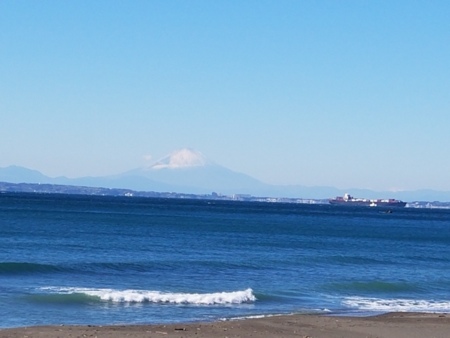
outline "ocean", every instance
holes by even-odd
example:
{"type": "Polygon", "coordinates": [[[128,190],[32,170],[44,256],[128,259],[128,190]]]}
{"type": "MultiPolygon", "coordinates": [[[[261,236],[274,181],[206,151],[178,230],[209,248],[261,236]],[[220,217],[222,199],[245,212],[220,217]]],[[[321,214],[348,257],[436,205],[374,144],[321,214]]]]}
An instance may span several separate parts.
{"type": "Polygon", "coordinates": [[[450,312],[450,210],[399,208],[390,213],[378,208],[319,205],[200,200],[40,194],[2,193],[0,200],[0,328],[36,325],[85,324],[89,325],[167,323],[209,321],[298,313],[363,316],[395,311],[450,312]]]}

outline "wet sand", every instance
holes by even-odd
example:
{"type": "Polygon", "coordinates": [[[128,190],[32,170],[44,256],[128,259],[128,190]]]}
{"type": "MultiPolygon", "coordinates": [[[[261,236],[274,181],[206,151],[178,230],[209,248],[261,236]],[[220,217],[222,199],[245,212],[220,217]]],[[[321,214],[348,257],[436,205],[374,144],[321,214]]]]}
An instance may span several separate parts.
{"type": "Polygon", "coordinates": [[[219,322],[161,325],[125,325],[103,326],[45,326],[4,329],[0,330],[0,338],[35,338],[60,338],[64,337],[79,338],[95,337],[100,338],[166,337],[170,338],[199,337],[226,337],[230,338],[243,337],[267,337],[288,338],[292,337],[313,338],[421,338],[446,338],[450,337],[450,314],[393,313],[370,317],[350,317],[306,315],[277,316],[264,318],[219,322]]]}

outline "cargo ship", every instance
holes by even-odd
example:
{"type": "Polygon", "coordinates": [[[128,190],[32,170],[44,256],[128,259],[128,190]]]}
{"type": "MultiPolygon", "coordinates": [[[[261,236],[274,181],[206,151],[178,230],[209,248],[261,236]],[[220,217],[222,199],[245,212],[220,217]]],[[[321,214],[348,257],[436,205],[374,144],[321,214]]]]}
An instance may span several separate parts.
{"type": "Polygon", "coordinates": [[[406,202],[394,199],[373,199],[359,198],[355,198],[349,194],[345,193],[343,197],[339,196],[335,198],[329,200],[330,205],[331,204],[337,205],[358,206],[381,207],[406,207],[406,202]]]}

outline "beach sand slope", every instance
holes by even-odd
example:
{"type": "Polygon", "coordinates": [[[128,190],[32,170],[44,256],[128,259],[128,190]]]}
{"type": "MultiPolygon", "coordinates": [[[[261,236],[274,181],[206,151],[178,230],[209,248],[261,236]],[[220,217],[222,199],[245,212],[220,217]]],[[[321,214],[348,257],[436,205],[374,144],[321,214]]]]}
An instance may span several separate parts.
{"type": "Polygon", "coordinates": [[[94,337],[98,338],[141,337],[177,338],[200,337],[226,337],[230,338],[245,337],[266,337],[289,338],[293,337],[312,338],[429,338],[450,338],[450,317],[446,314],[396,313],[390,313],[384,315],[369,317],[350,317],[307,315],[276,316],[263,318],[207,323],[173,324],[169,325],[125,325],[103,326],[42,326],[7,329],[0,330],[0,338],[60,338],[64,337],[79,338],[94,337]]]}

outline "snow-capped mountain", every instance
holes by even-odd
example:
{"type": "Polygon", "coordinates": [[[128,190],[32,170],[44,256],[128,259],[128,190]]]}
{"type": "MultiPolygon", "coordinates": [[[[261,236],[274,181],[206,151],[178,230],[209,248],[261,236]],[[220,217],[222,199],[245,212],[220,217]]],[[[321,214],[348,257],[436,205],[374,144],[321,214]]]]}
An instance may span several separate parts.
{"type": "Polygon", "coordinates": [[[148,168],[154,170],[163,169],[175,169],[191,167],[199,167],[212,164],[202,153],[196,150],[188,148],[182,148],[184,149],[177,150],[157,161],[148,168]]]}
{"type": "Polygon", "coordinates": [[[138,185],[130,188],[142,190],[145,183],[145,179],[173,186],[173,191],[187,193],[208,193],[215,192],[227,194],[244,193],[258,189],[260,190],[266,188],[265,184],[247,175],[233,171],[222,166],[216,164],[198,151],[188,148],[184,148],[173,152],[147,167],[133,169],[115,177],[120,180],[133,177],[138,185]]]}
{"type": "Polygon", "coordinates": [[[50,178],[37,171],[15,166],[0,168],[0,181],[15,183],[42,183],[85,186],[92,187],[118,188],[142,191],[173,192],[181,193],[208,194],[215,192],[223,194],[256,194],[260,195],[270,191],[269,186],[247,175],[236,172],[214,163],[199,151],[187,148],[182,148],[156,161],[149,166],[138,168],[120,174],[109,176],[72,178],[62,177],[50,178]]]}

